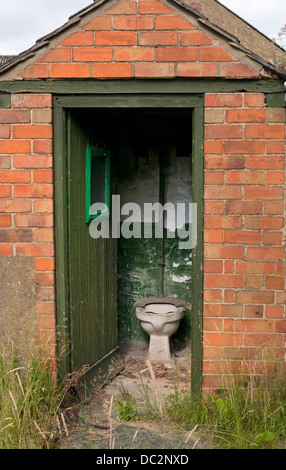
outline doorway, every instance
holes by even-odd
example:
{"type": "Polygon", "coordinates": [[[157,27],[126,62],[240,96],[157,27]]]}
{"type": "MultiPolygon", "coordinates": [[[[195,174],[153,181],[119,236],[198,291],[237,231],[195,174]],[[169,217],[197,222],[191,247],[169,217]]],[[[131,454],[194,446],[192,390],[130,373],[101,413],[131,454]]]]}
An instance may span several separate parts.
{"type": "MultiPolygon", "coordinates": [[[[173,295],[188,301],[188,310],[175,340],[189,342],[197,328],[192,316],[197,311],[198,299],[193,301],[194,285],[198,285],[198,276],[193,273],[197,266],[198,244],[195,250],[179,250],[177,233],[170,237],[164,236],[163,244],[156,238],[133,237],[127,238],[96,240],[90,237],[85,219],[86,173],[86,147],[109,149],[110,153],[110,192],[120,196],[122,206],[127,202],[137,203],[140,208],[146,202],[168,202],[172,203],[197,201],[194,192],[194,175],[197,171],[193,164],[200,152],[194,153],[194,109],[188,106],[184,109],[169,107],[139,107],[89,109],[66,108],[60,104],[61,111],[65,117],[62,132],[66,128],[67,151],[67,169],[66,188],[68,196],[67,219],[68,232],[66,237],[68,248],[66,252],[68,269],[65,277],[67,294],[65,298],[69,313],[67,331],[70,341],[70,357],[66,364],[72,370],[84,364],[96,364],[118,348],[118,341],[131,340],[148,341],[137,322],[133,306],[134,301],[143,297],[160,295],[160,289],[164,296],[173,295]],[[163,181],[164,191],[160,190],[163,181]]],[[[142,225],[142,219],[130,224],[133,231],[142,225]]],[[[121,214],[120,225],[126,223],[126,214],[121,214]]],[[[168,226],[164,226],[164,235],[168,231],[168,226]]],[[[58,99],[56,109],[60,108],[58,99]]]]}

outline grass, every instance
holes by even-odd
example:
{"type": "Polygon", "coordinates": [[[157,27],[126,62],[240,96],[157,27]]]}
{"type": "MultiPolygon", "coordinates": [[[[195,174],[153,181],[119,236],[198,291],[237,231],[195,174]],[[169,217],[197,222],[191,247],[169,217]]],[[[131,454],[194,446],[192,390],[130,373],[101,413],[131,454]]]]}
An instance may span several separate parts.
{"type": "MultiPolygon", "coordinates": [[[[184,432],[188,433],[196,428],[196,434],[205,437],[211,448],[238,449],[286,449],[286,395],[285,378],[276,376],[274,381],[261,387],[257,383],[255,388],[246,388],[244,380],[231,387],[226,388],[215,395],[206,395],[202,398],[192,396],[190,391],[180,391],[176,388],[174,393],[164,400],[161,411],[157,407],[153,407],[153,416],[149,414],[151,409],[148,397],[146,404],[147,413],[142,412],[142,408],[136,408],[135,400],[128,396],[125,406],[132,401],[132,413],[128,413],[128,407],[124,409],[129,419],[133,419],[132,414],[137,419],[156,419],[174,425],[180,433],[184,432]]],[[[122,413],[123,405],[119,404],[122,413]]]]}
{"type": "MultiPolygon", "coordinates": [[[[148,390],[142,385],[142,397],[139,404],[122,388],[122,401],[117,401],[117,412],[123,421],[146,419],[171,424],[181,432],[189,433],[196,429],[196,433],[205,437],[212,447],[234,449],[271,449],[286,448],[286,396],[285,377],[277,375],[274,381],[259,385],[247,388],[244,381],[221,391],[215,395],[207,395],[202,398],[192,396],[190,391],[180,391],[176,388],[174,393],[163,399],[159,395],[155,375],[150,365],[150,372],[155,392],[154,404],[148,394],[148,390]],[[144,400],[145,407],[141,408],[144,400]]],[[[12,342],[6,342],[5,346],[1,343],[0,358],[0,449],[33,449],[54,448],[62,436],[68,435],[62,405],[69,389],[76,377],[67,377],[60,389],[56,384],[52,377],[49,361],[36,355],[22,365],[15,352],[12,342]]]]}
{"type": "Polygon", "coordinates": [[[233,449],[265,449],[286,448],[286,394],[285,387],[274,388],[269,386],[264,386],[263,389],[258,389],[254,399],[253,393],[240,387],[227,389],[216,396],[210,395],[202,399],[193,397],[188,393],[179,393],[177,390],[165,405],[165,413],[172,422],[184,430],[190,430],[195,426],[207,436],[211,437],[214,447],[233,449]]]}
{"type": "Polygon", "coordinates": [[[62,432],[67,432],[64,417],[60,407],[65,391],[63,387],[60,391],[52,378],[50,362],[36,355],[22,365],[17,356],[12,341],[1,344],[0,359],[0,449],[35,449],[52,448],[62,432]]]}

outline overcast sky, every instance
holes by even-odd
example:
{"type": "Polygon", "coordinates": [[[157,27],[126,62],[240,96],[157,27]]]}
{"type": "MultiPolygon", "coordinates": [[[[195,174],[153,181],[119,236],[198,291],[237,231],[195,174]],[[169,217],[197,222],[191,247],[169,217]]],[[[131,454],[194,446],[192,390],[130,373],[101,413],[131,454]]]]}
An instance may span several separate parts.
{"type": "MultiPolygon", "coordinates": [[[[92,0],[0,0],[0,55],[12,55],[17,54],[33,46],[37,39],[51,32],[66,22],[69,16],[83,8],[93,3],[92,0]]],[[[219,0],[225,5],[262,32],[271,38],[276,37],[281,28],[286,24],[286,0],[219,0]]]]}

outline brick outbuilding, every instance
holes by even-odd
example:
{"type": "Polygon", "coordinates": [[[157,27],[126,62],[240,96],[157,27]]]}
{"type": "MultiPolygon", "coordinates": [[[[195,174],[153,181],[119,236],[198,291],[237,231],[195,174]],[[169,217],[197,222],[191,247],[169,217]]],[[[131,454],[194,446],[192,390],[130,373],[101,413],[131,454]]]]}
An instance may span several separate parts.
{"type": "Polygon", "coordinates": [[[4,63],[0,70],[0,222],[1,330],[17,335],[20,344],[35,332],[50,345],[50,354],[61,375],[88,363],[91,372],[104,365],[118,350],[118,340],[147,341],[136,322],[133,304],[138,297],[156,295],[158,270],[156,243],[151,240],[96,240],[90,237],[86,215],[87,195],[94,181],[87,169],[87,148],[110,150],[111,194],[120,194],[124,200],[152,202],[159,184],[151,179],[159,175],[158,148],[164,147],[169,160],[164,163],[167,193],[173,202],[191,201],[197,205],[197,242],[191,253],[164,244],[164,294],[182,297],[188,304],[177,342],[192,345],[192,390],[220,388],[224,379],[231,379],[235,373],[262,377],[285,371],[286,336],[285,287],[285,75],[274,62],[283,50],[216,1],[146,0],[100,0],[73,15],[64,26],[42,38],[30,49],[4,63]],[[87,188],[88,173],[92,181],[87,188]]]}

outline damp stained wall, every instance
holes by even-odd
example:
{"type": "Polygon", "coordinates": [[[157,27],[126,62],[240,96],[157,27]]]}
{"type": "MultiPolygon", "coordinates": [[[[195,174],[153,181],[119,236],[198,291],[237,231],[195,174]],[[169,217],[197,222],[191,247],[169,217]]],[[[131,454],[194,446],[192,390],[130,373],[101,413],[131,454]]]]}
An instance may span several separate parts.
{"type": "Polygon", "coordinates": [[[27,360],[33,350],[32,345],[35,344],[37,322],[36,299],[35,282],[34,278],[35,274],[35,259],[31,257],[14,256],[16,257],[3,257],[0,261],[0,341],[7,345],[12,340],[15,356],[21,355],[21,364],[27,360]]]}
{"type": "MultiPolygon", "coordinates": [[[[159,202],[159,167],[160,141],[165,142],[164,149],[164,203],[192,203],[191,190],[192,177],[191,166],[191,137],[188,130],[183,135],[174,133],[174,138],[168,143],[167,137],[171,124],[172,129],[176,128],[175,121],[171,119],[169,125],[165,124],[164,132],[158,132],[158,139],[155,144],[147,129],[151,127],[152,122],[140,129],[145,130],[143,150],[141,147],[139,154],[123,138],[119,146],[117,171],[115,188],[121,199],[121,206],[131,202],[138,204],[141,210],[137,217],[136,222],[132,228],[141,238],[128,238],[121,237],[118,241],[117,272],[118,280],[118,318],[119,340],[148,341],[148,335],[143,331],[135,314],[134,302],[138,299],[153,296],[158,296],[159,286],[158,252],[160,240],[155,237],[155,226],[153,217],[152,230],[152,238],[144,238],[144,203],[154,203],[159,202]],[[190,142],[190,146],[182,144],[182,139],[190,142]]],[[[192,276],[192,249],[179,249],[179,240],[178,233],[174,229],[173,221],[167,213],[164,222],[164,296],[172,296],[185,300],[188,305],[178,331],[173,337],[175,342],[188,342],[190,338],[191,308],[192,300],[191,280],[192,276]]],[[[128,215],[121,215],[121,224],[126,222],[128,215]]],[[[180,222],[186,222],[183,217],[180,222]]]]}

